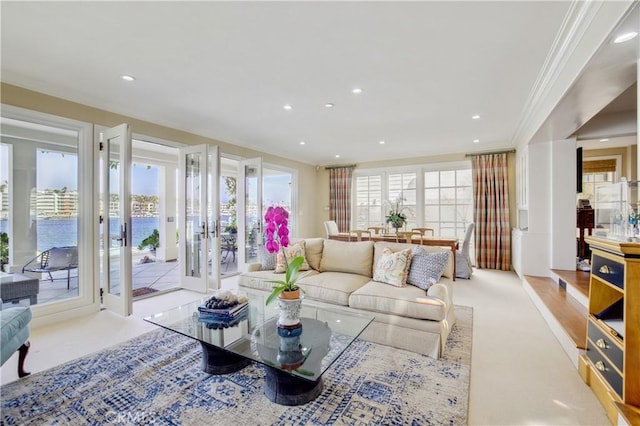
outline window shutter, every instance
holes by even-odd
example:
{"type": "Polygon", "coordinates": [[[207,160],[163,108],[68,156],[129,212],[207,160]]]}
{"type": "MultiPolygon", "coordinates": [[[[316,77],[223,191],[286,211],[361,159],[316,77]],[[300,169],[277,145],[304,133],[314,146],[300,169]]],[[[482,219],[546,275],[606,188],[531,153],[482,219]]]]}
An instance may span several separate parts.
{"type": "Polygon", "coordinates": [[[616,172],[616,159],[608,159],[604,160],[583,161],[583,173],[597,173],[616,172]]]}

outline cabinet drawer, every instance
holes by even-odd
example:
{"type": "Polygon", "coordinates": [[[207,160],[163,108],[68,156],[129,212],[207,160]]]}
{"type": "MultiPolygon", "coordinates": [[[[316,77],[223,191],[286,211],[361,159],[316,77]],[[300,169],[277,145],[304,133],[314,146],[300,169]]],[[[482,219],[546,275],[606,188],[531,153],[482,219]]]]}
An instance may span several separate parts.
{"type": "Polygon", "coordinates": [[[622,372],[624,372],[623,367],[623,350],[615,344],[612,338],[603,330],[591,321],[588,322],[588,338],[598,349],[604,355],[622,372]]]}
{"type": "Polygon", "coordinates": [[[593,254],[591,273],[603,280],[621,289],[624,289],[624,265],[609,259],[593,254]]]}
{"type": "Polygon", "coordinates": [[[587,345],[587,356],[597,371],[618,395],[621,399],[623,392],[623,380],[621,375],[617,372],[606,358],[600,353],[592,342],[588,340],[587,345]]]}

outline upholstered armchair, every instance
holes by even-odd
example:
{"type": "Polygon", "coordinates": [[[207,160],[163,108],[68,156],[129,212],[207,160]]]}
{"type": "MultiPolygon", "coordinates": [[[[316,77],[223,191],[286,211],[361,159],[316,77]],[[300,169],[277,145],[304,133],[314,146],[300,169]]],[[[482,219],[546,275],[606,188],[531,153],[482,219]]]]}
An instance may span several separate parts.
{"type": "Polygon", "coordinates": [[[1,361],[0,365],[4,364],[17,350],[19,352],[18,367],[18,376],[23,377],[31,374],[25,371],[24,364],[30,345],[28,340],[29,336],[29,324],[32,317],[32,313],[30,307],[11,307],[6,309],[2,309],[2,302],[0,298],[0,345],[1,361]]]}

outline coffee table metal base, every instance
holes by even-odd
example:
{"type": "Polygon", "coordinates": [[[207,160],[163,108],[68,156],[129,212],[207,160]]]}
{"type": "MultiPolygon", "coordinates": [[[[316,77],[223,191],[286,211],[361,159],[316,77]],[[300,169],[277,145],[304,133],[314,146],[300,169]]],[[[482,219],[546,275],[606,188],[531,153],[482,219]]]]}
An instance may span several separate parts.
{"type": "Polygon", "coordinates": [[[218,375],[233,373],[242,369],[252,362],[248,359],[225,351],[201,341],[202,351],[202,367],[203,371],[209,374],[218,375]]]}
{"type": "Polygon", "coordinates": [[[323,383],[321,378],[316,381],[310,381],[298,378],[287,373],[271,367],[266,367],[265,383],[264,392],[268,399],[277,404],[289,406],[294,406],[304,404],[313,400],[319,396],[323,389],[323,383]]]}

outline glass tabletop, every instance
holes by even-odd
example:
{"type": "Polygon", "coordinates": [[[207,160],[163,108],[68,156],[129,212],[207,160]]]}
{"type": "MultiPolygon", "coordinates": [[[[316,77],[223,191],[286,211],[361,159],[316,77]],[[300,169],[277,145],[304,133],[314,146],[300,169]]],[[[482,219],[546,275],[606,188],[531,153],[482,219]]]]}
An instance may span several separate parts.
{"type": "Polygon", "coordinates": [[[311,381],[316,381],[362,332],[374,318],[370,316],[344,312],[315,305],[310,301],[303,300],[301,314],[302,329],[299,335],[280,335],[276,326],[278,311],[275,303],[265,307],[265,297],[249,293],[248,309],[234,319],[228,321],[212,320],[199,314],[198,308],[206,299],[197,301],[146,317],[146,321],[215,347],[311,381]]]}

